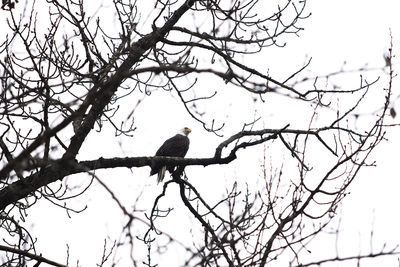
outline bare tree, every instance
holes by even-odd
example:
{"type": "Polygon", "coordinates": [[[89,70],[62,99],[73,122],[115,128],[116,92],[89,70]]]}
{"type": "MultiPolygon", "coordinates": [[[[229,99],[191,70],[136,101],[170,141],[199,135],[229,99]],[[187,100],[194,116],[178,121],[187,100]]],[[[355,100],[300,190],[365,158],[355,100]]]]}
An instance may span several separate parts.
{"type": "Polygon", "coordinates": [[[369,159],[371,153],[384,138],[384,121],[391,105],[390,98],[394,75],[391,62],[393,50],[389,50],[386,76],[388,83],[387,88],[378,88],[380,109],[371,111],[362,127],[355,126],[360,116],[358,108],[378,81],[361,76],[359,85],[354,88],[343,88],[329,81],[341,78],[345,71],[314,77],[303,74],[310,61],[287,75],[284,79],[271,76],[266,68],[252,65],[248,59],[254,58],[270,47],[285,47],[285,37],[301,34],[303,20],[307,20],[306,1],[284,1],[272,4],[267,1],[219,1],[211,0],[153,1],[149,13],[145,13],[149,5],[127,0],[114,0],[112,5],[65,0],[41,2],[37,1],[13,4],[9,1],[2,1],[11,10],[1,11],[7,19],[8,33],[4,36],[0,47],[1,83],[1,122],[0,218],[2,234],[1,259],[5,265],[16,266],[45,263],[56,266],[71,265],[68,261],[57,263],[47,258],[45,251],[37,251],[35,245],[41,238],[32,236],[25,224],[30,208],[40,201],[48,201],[70,212],[75,211],[62,203],[84,193],[94,182],[102,185],[127,219],[119,240],[110,247],[106,244],[100,266],[114,265],[112,255],[128,247],[133,265],[138,265],[144,260],[132,252],[137,243],[145,244],[149,251],[144,265],[155,266],[154,255],[162,252],[163,247],[177,245],[187,251],[184,266],[264,266],[273,261],[298,266],[320,265],[327,262],[360,259],[397,254],[397,248],[386,248],[353,257],[316,258],[312,261],[303,261],[302,254],[313,240],[321,234],[337,215],[338,206],[349,191],[349,187],[362,168],[374,165],[369,159]],[[79,160],[78,155],[91,132],[114,128],[116,136],[131,138],[138,126],[133,122],[135,106],[123,110],[119,104],[126,98],[139,104],[142,97],[151,97],[156,90],[163,90],[175,95],[179,104],[195,123],[222,140],[211,158],[135,157],[100,158],[93,160],[79,160]],[[262,127],[262,116],[246,123],[229,137],[221,137],[227,121],[221,121],[202,109],[202,103],[212,101],[219,92],[201,89],[203,79],[222,79],[228,88],[235,88],[254,96],[254,101],[262,104],[269,95],[278,95],[287,101],[308,107],[313,112],[305,112],[302,120],[304,127],[292,128],[293,121],[284,121],[272,128],[262,127]],[[264,181],[261,188],[241,188],[235,183],[217,203],[211,203],[190,181],[184,171],[192,166],[222,165],[227,169],[239,156],[237,152],[254,146],[264,151],[264,160],[258,171],[264,181]],[[177,167],[159,195],[154,195],[153,208],[143,213],[123,204],[118,195],[97,177],[95,170],[149,166],[156,161],[177,167]],[[201,237],[187,244],[176,240],[173,234],[160,231],[158,223],[176,220],[169,209],[163,210],[160,205],[171,184],[179,185],[180,198],[188,212],[202,227],[194,229],[201,237]],[[267,144],[293,159],[277,167],[269,161],[266,150],[267,144]],[[77,173],[86,173],[89,184],[70,195],[71,184],[66,178],[77,173]],[[138,236],[133,230],[137,224],[145,225],[145,230],[138,236]],[[159,242],[161,236],[167,239],[166,245],[159,242]],[[315,151],[324,157],[312,156],[315,151]]]}

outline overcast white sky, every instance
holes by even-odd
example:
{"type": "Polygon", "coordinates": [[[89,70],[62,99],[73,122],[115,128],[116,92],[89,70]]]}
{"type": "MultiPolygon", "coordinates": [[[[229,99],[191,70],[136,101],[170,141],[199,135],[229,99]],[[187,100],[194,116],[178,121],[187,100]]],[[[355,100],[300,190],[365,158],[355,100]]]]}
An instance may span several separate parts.
{"type": "MultiPolygon", "coordinates": [[[[313,58],[309,71],[314,74],[324,74],[341,69],[345,60],[347,69],[355,69],[365,65],[378,68],[384,65],[383,55],[390,45],[389,28],[392,31],[395,55],[400,55],[400,23],[399,18],[400,2],[396,0],[383,0],[379,1],[365,0],[321,0],[308,2],[308,9],[313,15],[302,24],[305,29],[298,37],[289,38],[286,49],[266,49],[264,56],[272,62],[270,72],[272,76],[290,72],[288,68],[298,69],[309,56],[313,58]]],[[[341,227],[343,231],[340,235],[339,244],[344,247],[349,254],[370,253],[370,230],[374,230],[373,243],[376,250],[385,243],[394,244],[400,243],[400,213],[398,209],[400,201],[399,157],[398,153],[399,143],[398,137],[400,133],[398,128],[390,128],[387,133],[388,142],[381,144],[373,155],[379,167],[366,169],[360,173],[359,178],[351,185],[351,194],[343,201],[341,227]]],[[[95,184],[91,190],[70,205],[78,208],[88,204],[88,210],[69,219],[63,211],[42,201],[27,218],[36,223],[32,227],[34,235],[40,237],[37,245],[40,253],[51,259],[64,262],[66,254],[66,241],[70,244],[70,255],[72,263],[78,259],[82,266],[92,266],[100,260],[104,238],[113,238],[118,237],[122,221],[114,218],[121,217],[121,213],[103,189],[95,184]]],[[[115,138],[112,132],[105,132],[95,138],[90,138],[81,151],[91,151],[80,155],[80,159],[94,159],[98,157],[131,156],[153,155],[163,140],[173,135],[181,126],[188,126],[193,129],[188,157],[204,157],[211,156],[215,147],[222,140],[206,132],[186,114],[182,115],[183,111],[182,106],[177,107],[175,98],[162,93],[155,94],[145,99],[135,112],[137,130],[134,138],[128,139],[115,138]],[[162,98],[164,110],[153,113],[162,98]],[[168,119],[172,117],[178,118],[173,123],[168,119]]],[[[139,192],[144,191],[140,208],[150,210],[154,198],[161,190],[161,186],[155,186],[155,177],[147,178],[149,168],[144,168],[99,174],[103,181],[120,195],[121,201],[128,206],[132,205],[139,192]]],[[[220,173],[218,179],[211,180],[206,175],[215,171],[213,166],[203,173],[204,183],[198,180],[193,182],[201,193],[210,189],[210,182],[215,190],[215,199],[225,193],[225,186],[231,182],[229,174],[220,173]]],[[[177,205],[175,209],[177,214],[182,216],[182,225],[176,225],[176,235],[180,234],[184,238],[190,238],[190,234],[180,232],[179,229],[188,229],[193,221],[182,205],[177,205]]],[[[237,118],[238,124],[228,125],[225,134],[228,136],[238,130],[238,126],[254,117],[255,113],[245,114],[239,113],[231,116],[237,118]]],[[[224,109],[241,110],[241,105],[252,99],[237,99],[228,105],[214,106],[214,110],[206,110],[218,115],[224,109]]],[[[397,258],[382,258],[369,262],[363,262],[362,266],[398,266],[397,258]]],[[[325,245],[323,240],[311,249],[314,253],[324,253],[319,248],[332,245],[331,240],[325,245]]],[[[232,172],[242,178],[239,164],[251,164],[242,160],[240,163],[232,164],[232,172]]],[[[346,76],[348,84],[358,85],[359,80],[358,74],[346,76]]],[[[171,191],[164,201],[179,202],[171,191]]],[[[398,94],[398,78],[394,85],[394,95],[398,94]]],[[[86,179],[70,176],[69,180],[77,179],[85,184],[86,179]]],[[[164,261],[158,266],[172,266],[169,261],[164,261]]],[[[282,118],[293,116],[288,110],[288,114],[281,114],[282,118]]],[[[371,80],[377,77],[377,73],[371,72],[371,80]]],[[[395,62],[395,71],[399,65],[398,56],[395,62]]],[[[271,115],[271,121],[276,122],[276,115],[271,115]]],[[[392,123],[398,122],[397,117],[392,123]]],[[[188,173],[195,171],[189,169],[188,173]]]]}

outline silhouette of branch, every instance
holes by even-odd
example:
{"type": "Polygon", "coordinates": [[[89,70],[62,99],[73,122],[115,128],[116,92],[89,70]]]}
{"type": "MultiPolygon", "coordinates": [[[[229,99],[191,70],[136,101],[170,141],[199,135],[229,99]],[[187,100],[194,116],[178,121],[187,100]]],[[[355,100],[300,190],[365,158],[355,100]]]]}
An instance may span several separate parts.
{"type": "Polygon", "coordinates": [[[34,265],[38,267],[40,263],[45,263],[53,266],[62,267],[67,267],[67,266],[53,261],[43,257],[43,256],[30,253],[26,251],[19,249],[0,245],[0,250],[3,251],[12,253],[20,255],[37,261],[38,262],[34,265]]]}

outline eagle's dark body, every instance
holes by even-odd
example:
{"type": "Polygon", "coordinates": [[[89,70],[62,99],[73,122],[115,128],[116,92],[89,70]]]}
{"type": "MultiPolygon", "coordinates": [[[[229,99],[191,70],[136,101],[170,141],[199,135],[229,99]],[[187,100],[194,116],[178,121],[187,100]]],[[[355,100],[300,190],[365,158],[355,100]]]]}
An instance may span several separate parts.
{"type": "MultiPolygon", "coordinates": [[[[156,156],[182,157],[186,156],[189,146],[189,138],[186,136],[192,131],[188,128],[184,128],[181,132],[172,137],[165,141],[161,147],[157,151],[155,155],[156,156]]],[[[171,174],[176,166],[164,166],[158,163],[152,163],[151,169],[150,176],[158,173],[158,182],[162,181],[165,175],[165,171],[168,170],[171,174]]]]}

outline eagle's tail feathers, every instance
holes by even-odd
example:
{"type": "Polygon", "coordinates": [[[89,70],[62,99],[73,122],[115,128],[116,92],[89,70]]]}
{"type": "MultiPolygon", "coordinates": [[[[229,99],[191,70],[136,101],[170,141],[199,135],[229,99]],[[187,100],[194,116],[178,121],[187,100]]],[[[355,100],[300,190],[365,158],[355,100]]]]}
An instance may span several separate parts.
{"type": "Polygon", "coordinates": [[[158,175],[157,181],[158,183],[162,182],[165,176],[166,168],[166,166],[164,166],[159,170],[158,175]]]}

